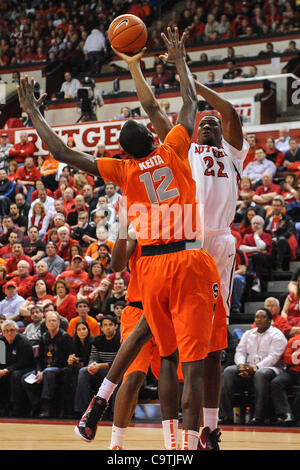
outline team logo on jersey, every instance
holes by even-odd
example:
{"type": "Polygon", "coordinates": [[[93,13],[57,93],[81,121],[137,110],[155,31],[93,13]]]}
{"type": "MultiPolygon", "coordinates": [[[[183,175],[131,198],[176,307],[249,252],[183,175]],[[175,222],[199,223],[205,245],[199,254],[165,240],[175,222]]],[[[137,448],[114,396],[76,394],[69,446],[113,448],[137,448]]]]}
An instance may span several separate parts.
{"type": "Polygon", "coordinates": [[[219,285],[218,283],[214,283],[212,287],[213,293],[214,298],[217,299],[219,295],[219,285]]]}
{"type": "Polygon", "coordinates": [[[125,19],[123,20],[119,23],[118,23],[114,29],[114,32],[124,24],[127,26],[129,22],[128,19],[125,19]]]}

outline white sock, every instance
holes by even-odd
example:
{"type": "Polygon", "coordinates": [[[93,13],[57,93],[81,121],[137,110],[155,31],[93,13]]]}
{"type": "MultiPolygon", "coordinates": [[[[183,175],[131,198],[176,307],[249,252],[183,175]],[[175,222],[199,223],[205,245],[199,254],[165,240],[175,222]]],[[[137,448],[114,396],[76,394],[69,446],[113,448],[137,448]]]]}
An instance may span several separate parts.
{"type": "Polygon", "coordinates": [[[182,450],[197,450],[199,438],[199,432],[191,430],[182,430],[182,450]]]}
{"type": "Polygon", "coordinates": [[[169,420],[166,420],[162,421],[163,434],[164,438],[164,445],[166,450],[177,450],[178,446],[178,419],[173,419],[169,420]]]}
{"type": "Polygon", "coordinates": [[[209,427],[210,429],[210,431],[214,431],[218,426],[218,420],[219,408],[203,408],[203,426],[205,427],[209,427]]]}
{"type": "Polygon", "coordinates": [[[114,425],[112,426],[111,443],[109,448],[113,450],[117,450],[116,447],[123,449],[124,447],[123,442],[124,444],[124,439],[127,428],[120,428],[114,425]]]}
{"type": "Polygon", "coordinates": [[[108,402],[110,398],[118,384],[115,384],[110,381],[106,378],[105,377],[97,393],[97,396],[104,399],[108,402]]]}

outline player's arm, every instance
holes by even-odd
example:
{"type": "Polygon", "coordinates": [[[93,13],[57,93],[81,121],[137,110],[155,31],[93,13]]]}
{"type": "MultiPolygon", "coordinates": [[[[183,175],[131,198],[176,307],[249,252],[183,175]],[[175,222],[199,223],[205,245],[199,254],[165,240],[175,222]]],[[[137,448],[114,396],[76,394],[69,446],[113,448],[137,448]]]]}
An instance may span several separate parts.
{"type": "Polygon", "coordinates": [[[119,231],[118,236],[113,248],[111,260],[111,269],[115,272],[120,272],[126,267],[129,260],[136,247],[136,240],[134,240],[128,236],[128,230],[129,222],[126,209],[124,206],[123,200],[124,199],[120,198],[119,203],[119,231]]]}
{"type": "Polygon", "coordinates": [[[95,176],[99,176],[99,171],[97,167],[97,162],[92,155],[77,151],[75,151],[68,147],[50,127],[40,112],[39,109],[47,94],[43,94],[38,100],[35,98],[33,93],[34,79],[28,80],[28,76],[26,76],[20,80],[20,84],[17,88],[20,105],[25,112],[29,115],[34,127],[42,140],[53,155],[56,160],[84,171],[95,176]]]}
{"type": "Polygon", "coordinates": [[[242,127],[239,115],[233,105],[229,101],[225,99],[218,93],[206,86],[202,84],[197,81],[195,81],[196,88],[197,92],[204,98],[207,103],[220,113],[222,118],[222,127],[223,135],[226,141],[231,145],[238,150],[241,150],[243,146],[243,136],[242,127]]]}
{"type": "Polygon", "coordinates": [[[168,133],[171,129],[172,125],[166,113],[160,106],[153,93],[151,88],[145,79],[140,66],[140,61],[146,49],[144,47],[141,52],[133,56],[129,56],[116,50],[112,46],[113,52],[127,63],[129,70],[134,81],[137,94],[141,105],[147,114],[160,140],[163,141],[168,133]]]}
{"type": "Polygon", "coordinates": [[[168,54],[170,57],[174,57],[177,71],[180,78],[180,90],[183,101],[183,104],[179,113],[177,121],[177,124],[181,124],[187,131],[191,138],[194,131],[196,113],[197,111],[197,97],[194,79],[186,63],[185,59],[186,55],[184,46],[186,38],[186,34],[184,32],[180,40],[178,29],[176,26],[173,33],[171,28],[167,28],[168,34],[168,38],[162,33],[162,37],[168,50],[168,54]]]}

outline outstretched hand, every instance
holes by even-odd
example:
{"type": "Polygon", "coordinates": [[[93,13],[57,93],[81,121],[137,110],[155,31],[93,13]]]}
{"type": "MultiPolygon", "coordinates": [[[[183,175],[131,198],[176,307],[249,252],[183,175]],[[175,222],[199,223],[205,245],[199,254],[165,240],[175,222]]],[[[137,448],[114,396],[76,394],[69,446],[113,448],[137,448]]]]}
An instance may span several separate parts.
{"type": "Polygon", "coordinates": [[[170,27],[167,28],[168,37],[163,33],[160,34],[167,48],[167,52],[159,56],[162,61],[167,64],[175,64],[177,58],[181,57],[186,58],[185,43],[187,37],[185,31],[182,35],[181,39],[179,39],[179,32],[177,27],[174,27],[174,33],[170,27]]]}
{"type": "Polygon", "coordinates": [[[20,83],[17,87],[17,91],[20,104],[21,107],[29,116],[32,111],[39,109],[47,95],[47,93],[42,94],[39,99],[36,99],[34,95],[34,85],[35,81],[32,77],[29,82],[28,76],[20,78],[20,83]]]}
{"type": "Polygon", "coordinates": [[[129,65],[127,66],[129,66],[135,63],[139,63],[147,48],[145,47],[140,51],[132,56],[128,55],[117,50],[112,46],[111,47],[112,49],[116,55],[117,55],[129,65]]]}

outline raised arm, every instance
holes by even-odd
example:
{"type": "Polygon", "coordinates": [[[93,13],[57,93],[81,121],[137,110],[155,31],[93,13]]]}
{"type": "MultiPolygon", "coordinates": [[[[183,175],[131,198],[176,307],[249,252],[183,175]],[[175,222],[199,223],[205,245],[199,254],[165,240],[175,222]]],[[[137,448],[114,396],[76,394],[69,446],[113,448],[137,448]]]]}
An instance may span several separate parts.
{"type": "Polygon", "coordinates": [[[124,206],[122,198],[121,197],[119,205],[119,231],[118,236],[113,248],[111,260],[111,269],[115,272],[119,272],[123,270],[126,266],[131,256],[135,249],[136,245],[136,240],[131,239],[128,235],[128,229],[129,221],[127,216],[127,212],[124,206]]]}
{"type": "Polygon", "coordinates": [[[146,49],[144,47],[141,52],[133,56],[129,56],[116,50],[112,46],[113,52],[127,63],[129,70],[134,81],[137,94],[141,105],[147,114],[160,140],[163,141],[168,133],[172,128],[172,124],[164,110],[160,106],[153,93],[151,88],[144,78],[140,65],[140,61],[146,49]]]}
{"type": "Polygon", "coordinates": [[[40,137],[54,157],[57,160],[84,171],[95,176],[99,176],[96,160],[93,156],[77,151],[75,151],[68,147],[54,131],[50,127],[40,112],[39,108],[47,95],[43,94],[38,100],[35,98],[33,93],[34,79],[29,80],[27,76],[20,79],[20,84],[17,88],[20,105],[24,111],[28,114],[33,124],[33,125],[40,137]]]}

